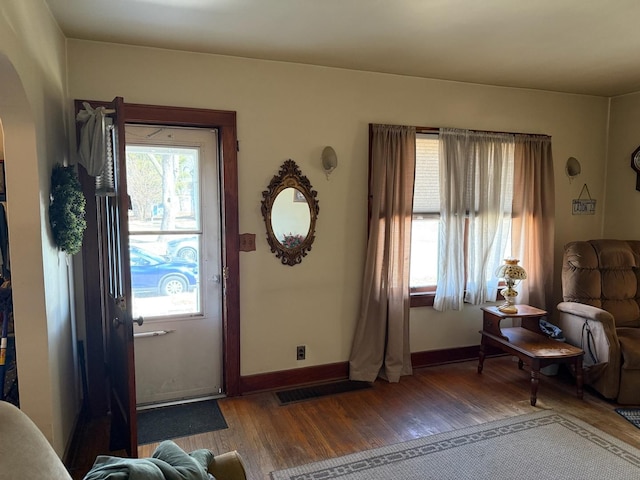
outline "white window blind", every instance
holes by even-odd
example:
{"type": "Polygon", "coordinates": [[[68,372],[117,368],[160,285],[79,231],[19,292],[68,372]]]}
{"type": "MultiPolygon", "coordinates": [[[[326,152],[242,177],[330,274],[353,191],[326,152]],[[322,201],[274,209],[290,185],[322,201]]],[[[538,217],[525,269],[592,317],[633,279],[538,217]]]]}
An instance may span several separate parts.
{"type": "Polygon", "coordinates": [[[439,146],[438,133],[432,134],[416,134],[416,162],[414,192],[413,211],[414,215],[427,214],[438,214],[440,210],[439,169],[439,146]]]}

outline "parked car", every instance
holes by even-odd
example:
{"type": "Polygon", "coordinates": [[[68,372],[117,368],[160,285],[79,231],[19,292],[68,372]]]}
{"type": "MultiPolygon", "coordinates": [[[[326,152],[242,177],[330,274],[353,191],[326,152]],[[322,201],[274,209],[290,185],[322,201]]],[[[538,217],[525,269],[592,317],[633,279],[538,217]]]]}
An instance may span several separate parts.
{"type": "Polygon", "coordinates": [[[166,243],[166,252],[168,256],[183,259],[192,262],[197,262],[198,260],[199,244],[197,236],[190,236],[188,237],[181,237],[171,240],[166,243]]]}
{"type": "Polygon", "coordinates": [[[175,258],[169,258],[156,255],[134,246],[130,246],[130,257],[132,289],[134,293],[154,293],[162,295],[172,295],[192,291],[198,285],[198,267],[197,263],[175,258]]]}

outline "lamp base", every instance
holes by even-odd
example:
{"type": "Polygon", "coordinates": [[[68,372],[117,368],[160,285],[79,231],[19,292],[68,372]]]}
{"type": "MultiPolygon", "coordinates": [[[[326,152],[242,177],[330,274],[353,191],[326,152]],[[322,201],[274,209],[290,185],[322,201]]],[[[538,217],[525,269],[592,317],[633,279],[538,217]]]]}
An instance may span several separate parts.
{"type": "Polygon", "coordinates": [[[498,310],[504,313],[510,314],[514,314],[518,312],[518,310],[516,306],[512,304],[504,304],[500,306],[499,305],[498,310]]]}

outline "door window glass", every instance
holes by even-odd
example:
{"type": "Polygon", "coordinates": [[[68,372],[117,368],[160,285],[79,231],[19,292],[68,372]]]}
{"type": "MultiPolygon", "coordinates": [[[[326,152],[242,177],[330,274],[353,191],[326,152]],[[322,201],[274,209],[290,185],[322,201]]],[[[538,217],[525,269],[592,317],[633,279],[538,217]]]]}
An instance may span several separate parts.
{"type": "Polygon", "coordinates": [[[177,147],[149,144],[140,145],[128,144],[126,148],[127,172],[127,189],[130,197],[129,232],[133,316],[152,317],[179,315],[193,315],[201,313],[200,289],[200,248],[202,237],[200,213],[199,148],[177,147]]]}

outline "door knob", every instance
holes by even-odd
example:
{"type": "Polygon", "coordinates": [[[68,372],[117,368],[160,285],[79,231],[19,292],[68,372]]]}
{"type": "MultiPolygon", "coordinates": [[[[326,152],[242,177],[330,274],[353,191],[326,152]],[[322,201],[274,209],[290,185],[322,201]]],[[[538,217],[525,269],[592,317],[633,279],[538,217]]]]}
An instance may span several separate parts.
{"type": "MultiPolygon", "coordinates": [[[[123,323],[118,317],[114,317],[112,321],[112,323],[113,327],[117,329],[119,326],[123,324],[123,323]]],[[[136,323],[139,325],[137,326],[142,326],[143,322],[143,316],[142,318],[141,316],[134,319],[132,319],[132,323],[136,323]]]]}

